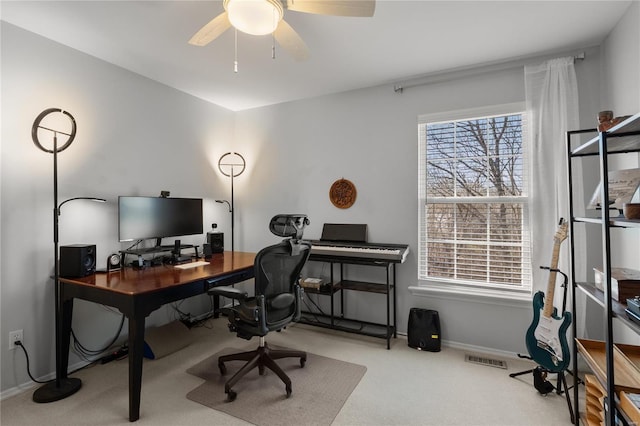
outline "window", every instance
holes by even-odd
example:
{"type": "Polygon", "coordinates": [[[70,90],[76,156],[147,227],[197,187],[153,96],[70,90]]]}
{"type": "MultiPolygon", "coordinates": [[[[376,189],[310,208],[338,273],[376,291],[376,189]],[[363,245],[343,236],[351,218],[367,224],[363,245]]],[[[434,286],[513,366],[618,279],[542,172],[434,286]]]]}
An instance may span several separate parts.
{"type": "Polygon", "coordinates": [[[432,284],[460,290],[471,288],[510,293],[530,293],[531,285],[530,253],[528,217],[528,174],[526,132],[526,114],[512,104],[488,109],[420,117],[418,128],[420,157],[419,174],[419,219],[418,278],[432,284]]]}

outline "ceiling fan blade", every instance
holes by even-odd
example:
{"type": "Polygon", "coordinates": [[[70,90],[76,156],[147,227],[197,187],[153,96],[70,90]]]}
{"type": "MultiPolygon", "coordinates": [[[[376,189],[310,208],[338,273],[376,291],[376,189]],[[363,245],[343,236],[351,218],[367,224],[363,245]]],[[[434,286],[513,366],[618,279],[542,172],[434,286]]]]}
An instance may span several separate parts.
{"type": "Polygon", "coordinates": [[[306,45],[302,39],[298,34],[288,23],[283,20],[282,19],[273,34],[276,40],[282,48],[292,55],[293,58],[298,61],[305,61],[309,56],[309,51],[306,45]]]}
{"type": "Polygon", "coordinates": [[[299,12],[327,15],[340,16],[363,17],[369,17],[373,16],[375,9],[375,0],[287,0],[286,5],[287,9],[299,12]]]}
{"type": "Polygon", "coordinates": [[[213,19],[199,30],[189,41],[189,44],[200,46],[205,46],[219,36],[231,26],[231,24],[228,18],[227,12],[226,11],[213,19]]]}

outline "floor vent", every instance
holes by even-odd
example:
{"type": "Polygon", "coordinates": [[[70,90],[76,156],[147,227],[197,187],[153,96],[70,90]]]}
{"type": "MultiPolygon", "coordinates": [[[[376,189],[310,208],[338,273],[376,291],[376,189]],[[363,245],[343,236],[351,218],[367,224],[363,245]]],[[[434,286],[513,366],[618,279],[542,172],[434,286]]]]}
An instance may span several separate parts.
{"type": "Polygon", "coordinates": [[[506,361],[499,360],[473,355],[465,354],[465,361],[468,362],[484,365],[498,368],[507,369],[506,361]]]}

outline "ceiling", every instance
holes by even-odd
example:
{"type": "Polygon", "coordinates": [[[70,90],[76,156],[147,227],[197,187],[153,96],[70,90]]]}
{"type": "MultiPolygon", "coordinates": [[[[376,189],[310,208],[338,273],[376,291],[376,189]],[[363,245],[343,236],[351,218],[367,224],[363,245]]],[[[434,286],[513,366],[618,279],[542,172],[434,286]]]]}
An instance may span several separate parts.
{"type": "Polygon", "coordinates": [[[285,19],[303,38],[310,50],[310,59],[298,63],[276,46],[276,59],[271,58],[272,36],[251,36],[238,32],[238,73],[234,72],[234,30],[229,30],[204,48],[187,44],[193,34],[223,10],[222,1],[10,1],[2,0],[0,14],[2,20],[190,94],[234,111],[395,82],[414,77],[448,70],[594,46],[603,40],[627,10],[632,1],[452,1],[424,1],[378,0],[373,18],[336,17],[307,14],[285,10],[285,19]]]}

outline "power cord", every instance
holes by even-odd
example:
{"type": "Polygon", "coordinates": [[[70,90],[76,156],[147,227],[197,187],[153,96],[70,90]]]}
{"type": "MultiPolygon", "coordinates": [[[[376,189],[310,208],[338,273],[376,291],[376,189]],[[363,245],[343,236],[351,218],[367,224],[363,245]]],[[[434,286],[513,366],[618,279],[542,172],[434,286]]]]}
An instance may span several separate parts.
{"type": "MultiPolygon", "coordinates": [[[[91,350],[86,348],[80,344],[72,329],[71,333],[74,340],[74,347],[76,351],[87,363],[87,364],[79,368],[68,373],[68,374],[72,374],[81,370],[95,365],[101,358],[92,360],[88,359],[88,356],[93,355],[98,355],[103,353],[111,347],[121,332],[124,320],[124,314],[122,317],[118,332],[111,342],[108,345],[101,349],[95,350],[91,350]]],[[[27,373],[29,377],[33,382],[41,384],[49,383],[54,380],[44,381],[40,381],[34,378],[30,370],[30,359],[26,347],[19,340],[14,342],[14,345],[19,346],[22,350],[25,356],[27,373]]],[[[111,359],[119,359],[126,356],[127,351],[123,352],[123,348],[121,348],[116,352],[117,356],[111,359]]]]}
{"type": "Polygon", "coordinates": [[[121,333],[123,328],[125,316],[122,314],[119,326],[117,332],[109,343],[99,349],[90,349],[81,344],[74,332],[72,327],[71,331],[71,335],[73,338],[73,346],[74,350],[81,358],[87,362],[93,363],[99,360],[97,359],[88,359],[94,356],[98,356],[102,354],[108,350],[114,345],[121,333]]]}
{"type": "Polygon", "coordinates": [[[14,342],[15,345],[20,347],[23,350],[26,360],[27,367],[26,365],[27,372],[30,378],[33,382],[41,384],[48,383],[49,381],[44,382],[36,380],[32,375],[30,371],[30,362],[28,354],[26,349],[20,340],[14,342]]]}
{"type": "MultiPolygon", "coordinates": [[[[44,384],[55,381],[54,379],[47,381],[40,381],[34,378],[30,371],[30,359],[26,348],[21,341],[15,341],[14,344],[20,347],[25,355],[26,361],[27,366],[26,367],[28,375],[33,382],[40,384],[44,384]]],[[[78,368],[75,370],[68,372],[68,376],[69,375],[73,374],[79,371],[93,366],[102,359],[96,359],[98,360],[88,361],[88,364],[78,368]]],[[[118,352],[120,355],[121,348],[118,352]]],[[[122,359],[120,358],[114,358],[117,359],[122,359]]]]}

